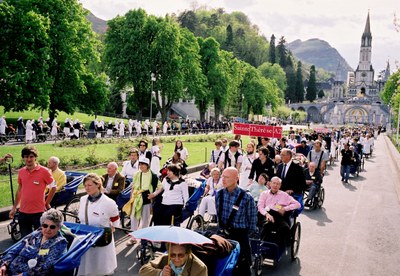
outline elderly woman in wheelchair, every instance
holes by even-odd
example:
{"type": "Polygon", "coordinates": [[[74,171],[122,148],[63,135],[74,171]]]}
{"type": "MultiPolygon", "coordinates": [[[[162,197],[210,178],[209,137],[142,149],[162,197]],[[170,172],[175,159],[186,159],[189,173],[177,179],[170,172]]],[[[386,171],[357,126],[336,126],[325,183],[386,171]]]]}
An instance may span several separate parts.
{"type": "Polygon", "coordinates": [[[293,213],[292,211],[300,208],[301,204],[291,196],[285,192],[280,190],[281,184],[281,179],[278,177],[272,177],[270,184],[271,189],[263,192],[260,196],[258,203],[258,216],[259,226],[261,226],[260,238],[264,241],[273,242],[283,247],[290,241],[290,217],[293,213]]]}

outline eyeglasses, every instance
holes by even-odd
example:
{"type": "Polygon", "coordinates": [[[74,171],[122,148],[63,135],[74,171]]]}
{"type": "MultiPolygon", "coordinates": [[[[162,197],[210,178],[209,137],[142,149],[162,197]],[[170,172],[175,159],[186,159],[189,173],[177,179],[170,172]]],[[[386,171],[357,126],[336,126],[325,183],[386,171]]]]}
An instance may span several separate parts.
{"type": "Polygon", "coordinates": [[[180,253],[176,254],[177,253],[171,253],[170,256],[170,258],[177,258],[177,257],[181,259],[186,256],[185,255],[184,253],[180,253]]]}
{"type": "Polygon", "coordinates": [[[46,229],[49,228],[52,230],[56,229],[57,226],[55,225],[50,225],[43,223],[41,226],[46,229]]]}

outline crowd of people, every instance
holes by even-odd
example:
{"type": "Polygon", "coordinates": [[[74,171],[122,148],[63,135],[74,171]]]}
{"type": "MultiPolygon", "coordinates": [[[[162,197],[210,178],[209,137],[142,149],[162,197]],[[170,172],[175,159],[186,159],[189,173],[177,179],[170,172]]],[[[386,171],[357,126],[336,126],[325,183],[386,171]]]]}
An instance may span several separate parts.
{"type": "MultiPolygon", "coordinates": [[[[220,236],[239,242],[241,250],[234,275],[250,275],[251,263],[250,237],[258,232],[261,240],[274,242],[283,247],[289,241],[290,225],[288,218],[293,210],[303,209],[302,197],[305,190],[309,190],[311,200],[320,187],[324,177],[327,163],[341,157],[341,176],[344,183],[348,183],[350,171],[348,167],[359,161],[362,155],[369,157],[373,150],[374,139],[379,131],[372,128],[334,129],[306,134],[300,129],[290,129],[288,136],[280,139],[254,138],[244,148],[239,134],[231,141],[225,138],[215,141],[215,149],[211,150],[208,166],[200,173],[206,179],[206,188],[199,206],[199,214],[204,217],[208,214],[212,222],[218,222],[220,236]]],[[[180,225],[183,211],[189,198],[189,186],[184,176],[189,153],[181,140],[176,140],[174,154],[164,165],[160,165],[162,149],[159,138],[155,137],[150,148],[145,138],[129,151],[128,160],[123,162],[121,173],[117,162],[110,162],[107,166],[107,173],[102,176],[92,173],[86,175],[83,182],[86,193],[80,200],[79,219],[81,223],[114,229],[121,222],[116,200],[128,182],[132,183],[132,191],[129,201],[121,208],[131,219],[131,231],[148,227],[152,215],[154,225],[180,225]]],[[[38,153],[35,147],[27,146],[20,152],[25,166],[18,172],[18,186],[15,202],[10,212],[11,219],[19,206],[20,230],[25,242],[8,253],[1,261],[1,275],[13,275],[24,272],[47,271],[55,262],[55,256],[65,253],[67,241],[62,234],[62,215],[51,207],[53,199],[67,181],[59,167],[59,159],[53,156],[48,160],[48,169],[37,163],[38,153]],[[27,255],[31,256],[22,264],[21,257],[27,255]],[[26,263],[35,259],[35,265],[26,263]]],[[[207,266],[191,252],[190,246],[173,245],[169,247],[170,264],[164,256],[143,266],[140,275],[169,275],[192,269],[192,275],[207,275],[207,266]]],[[[112,275],[117,266],[117,262],[114,241],[106,245],[90,248],[81,259],[78,275],[112,275]]],[[[125,245],[130,246],[138,242],[132,238],[125,245]]],[[[12,157],[6,154],[0,161],[12,157]]]]}
{"type": "Polygon", "coordinates": [[[8,124],[4,115],[0,119],[0,145],[11,139],[27,143],[38,142],[43,142],[49,139],[63,139],[68,138],[73,139],[88,138],[133,137],[149,135],[157,136],[158,135],[177,135],[229,131],[232,125],[230,121],[215,121],[179,120],[174,120],[161,122],[157,120],[150,122],[149,118],[143,121],[131,119],[119,119],[111,120],[107,123],[102,119],[94,119],[88,127],[78,119],[67,118],[62,122],[58,122],[56,118],[51,121],[49,117],[45,121],[41,116],[37,120],[31,119],[24,121],[23,117],[18,118],[16,125],[8,124]]]}

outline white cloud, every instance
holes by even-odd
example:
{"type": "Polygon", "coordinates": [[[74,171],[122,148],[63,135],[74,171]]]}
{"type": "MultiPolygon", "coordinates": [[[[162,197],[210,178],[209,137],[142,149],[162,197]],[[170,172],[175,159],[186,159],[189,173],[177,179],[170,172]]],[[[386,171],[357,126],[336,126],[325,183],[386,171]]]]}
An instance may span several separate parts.
{"type": "Polygon", "coordinates": [[[284,36],[288,42],[298,39],[305,40],[313,38],[319,38],[327,41],[331,46],[336,48],[352,67],[357,67],[361,36],[364,29],[367,14],[369,9],[371,21],[371,30],[373,37],[373,65],[377,71],[386,67],[386,60],[390,57],[392,69],[395,69],[394,60],[400,60],[400,34],[396,32],[393,24],[394,12],[400,13],[400,8],[397,0],[383,0],[379,1],[373,0],[279,0],[200,0],[196,1],[190,0],[81,0],[80,2],[97,16],[104,19],[111,19],[118,14],[123,15],[130,9],[141,7],[151,14],[162,16],[168,13],[178,13],[192,7],[194,2],[199,6],[204,5],[215,8],[223,7],[226,12],[243,11],[268,39],[272,33],[277,37],[284,36]]]}

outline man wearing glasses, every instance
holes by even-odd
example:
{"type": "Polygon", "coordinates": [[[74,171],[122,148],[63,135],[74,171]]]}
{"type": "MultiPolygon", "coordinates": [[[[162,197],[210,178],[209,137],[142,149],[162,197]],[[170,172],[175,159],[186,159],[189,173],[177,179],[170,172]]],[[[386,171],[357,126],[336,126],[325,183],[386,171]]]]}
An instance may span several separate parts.
{"type": "Polygon", "coordinates": [[[13,218],[16,212],[18,205],[20,204],[19,224],[22,237],[27,235],[40,226],[40,218],[45,210],[50,208],[50,203],[56,191],[56,185],[50,172],[48,169],[40,165],[36,162],[38,155],[37,149],[33,146],[28,146],[23,148],[21,153],[25,166],[19,170],[18,177],[18,189],[17,189],[15,202],[9,214],[10,218],[13,218]],[[47,186],[50,189],[46,201],[44,195],[47,186]]]}
{"type": "Polygon", "coordinates": [[[139,143],[139,159],[142,156],[148,158],[150,161],[151,164],[152,155],[151,151],[147,150],[148,146],[148,142],[146,140],[142,139],[139,143]]]}

